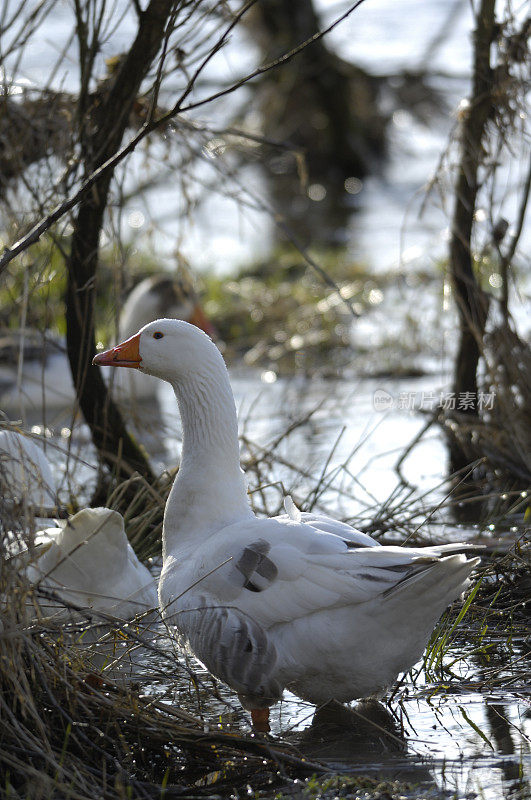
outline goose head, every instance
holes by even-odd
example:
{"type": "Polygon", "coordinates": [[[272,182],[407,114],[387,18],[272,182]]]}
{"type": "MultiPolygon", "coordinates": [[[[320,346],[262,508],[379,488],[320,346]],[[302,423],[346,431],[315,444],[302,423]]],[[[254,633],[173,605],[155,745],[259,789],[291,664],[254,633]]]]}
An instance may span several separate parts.
{"type": "Polygon", "coordinates": [[[128,339],[112,348],[96,355],[93,359],[93,365],[131,368],[178,385],[193,376],[205,376],[223,362],[220,352],[207,334],[194,325],[181,320],[171,319],[160,319],[147,324],[137,333],[128,339]]]}

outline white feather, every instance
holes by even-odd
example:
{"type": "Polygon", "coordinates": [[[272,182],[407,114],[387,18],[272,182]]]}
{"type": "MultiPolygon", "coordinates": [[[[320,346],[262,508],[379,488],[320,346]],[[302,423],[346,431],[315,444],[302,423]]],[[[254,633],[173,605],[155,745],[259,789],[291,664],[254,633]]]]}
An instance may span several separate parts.
{"type": "Polygon", "coordinates": [[[284,507],[287,514],[290,519],[296,522],[300,522],[302,516],[301,512],[297,507],[294,502],[291,496],[287,495],[284,499],[284,507]]]}

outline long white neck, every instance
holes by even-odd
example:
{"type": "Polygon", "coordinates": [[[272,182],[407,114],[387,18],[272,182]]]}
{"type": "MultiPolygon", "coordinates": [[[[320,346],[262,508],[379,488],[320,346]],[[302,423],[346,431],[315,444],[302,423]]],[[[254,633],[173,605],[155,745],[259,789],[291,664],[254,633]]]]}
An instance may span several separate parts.
{"type": "Polygon", "coordinates": [[[219,361],[206,365],[203,374],[195,374],[178,383],[172,384],[178,401],[183,431],[183,443],[181,464],[166,506],[164,522],[163,557],[187,541],[199,540],[243,518],[253,516],[248,500],[244,478],[240,465],[237,418],[233,396],[224,362],[219,354],[219,361]]]}

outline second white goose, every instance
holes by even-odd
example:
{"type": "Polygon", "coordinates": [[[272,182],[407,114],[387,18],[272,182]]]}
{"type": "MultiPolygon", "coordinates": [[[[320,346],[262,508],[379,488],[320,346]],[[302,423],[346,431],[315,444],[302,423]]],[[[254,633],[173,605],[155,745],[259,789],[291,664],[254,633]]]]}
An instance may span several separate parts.
{"type": "Polygon", "coordinates": [[[157,606],[156,582],[145,565],[140,562],[127,538],[123,517],[116,511],[104,508],[84,508],[59,526],[37,532],[35,543],[28,555],[27,577],[44,592],[38,597],[41,611],[61,621],[71,613],[71,609],[81,609],[83,613],[96,612],[96,616],[106,621],[131,619],[157,606]]]}
{"type": "Polygon", "coordinates": [[[32,507],[53,506],[57,505],[57,492],[51,466],[43,450],[33,438],[13,430],[0,430],[0,492],[4,501],[15,501],[32,507]]]}

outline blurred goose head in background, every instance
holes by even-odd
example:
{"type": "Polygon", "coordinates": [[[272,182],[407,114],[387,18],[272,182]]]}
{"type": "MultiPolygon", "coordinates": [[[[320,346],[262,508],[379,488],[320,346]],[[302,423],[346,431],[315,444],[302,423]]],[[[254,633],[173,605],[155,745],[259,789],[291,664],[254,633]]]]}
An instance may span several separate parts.
{"type": "MultiPolygon", "coordinates": [[[[160,275],[147,278],[135,287],[128,297],[119,318],[119,334],[121,338],[128,338],[140,328],[160,317],[184,320],[213,336],[215,330],[203,312],[189,272],[181,266],[175,278],[169,275],[160,275]]],[[[120,402],[129,406],[155,398],[160,383],[152,376],[129,370],[116,372],[111,383],[113,396],[120,402]]]]}
{"type": "Polygon", "coordinates": [[[205,315],[194,287],[189,271],[180,268],[176,275],[158,275],[149,277],[140,282],[131,292],[128,296],[119,318],[119,336],[126,338],[135,333],[139,328],[160,317],[184,320],[203,330],[210,335],[214,335],[214,328],[205,315]]]}
{"type": "MultiPolygon", "coordinates": [[[[0,336],[0,406],[19,414],[26,409],[61,408],[74,404],[75,393],[64,341],[52,334],[27,329],[13,330],[6,329],[0,336]]],[[[141,281],[129,294],[120,313],[118,323],[119,336],[127,337],[152,320],[162,316],[186,320],[212,335],[214,330],[202,309],[189,272],[181,266],[175,276],[168,274],[152,276],[141,281]]],[[[140,401],[156,397],[157,382],[143,375],[123,375],[113,382],[112,390],[116,399],[127,400],[128,406],[135,400],[140,401]]]]}

